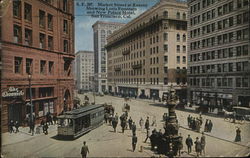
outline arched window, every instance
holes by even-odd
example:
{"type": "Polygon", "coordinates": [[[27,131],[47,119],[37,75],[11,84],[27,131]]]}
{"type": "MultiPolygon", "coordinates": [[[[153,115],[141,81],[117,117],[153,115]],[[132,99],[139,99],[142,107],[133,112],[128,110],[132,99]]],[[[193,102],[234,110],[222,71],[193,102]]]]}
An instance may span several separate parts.
{"type": "Polygon", "coordinates": [[[186,42],[186,34],[183,34],[183,42],[186,42]]]}
{"type": "Polygon", "coordinates": [[[164,11],[163,14],[164,17],[168,17],[168,12],[166,11],[164,11]]]}
{"type": "Polygon", "coordinates": [[[177,41],[180,41],[180,35],[178,33],[176,36],[177,41]]]}
{"type": "Polygon", "coordinates": [[[178,11],[176,15],[178,20],[179,18],[180,20],[180,13],[178,11]]]}
{"type": "Polygon", "coordinates": [[[186,20],[186,13],[183,13],[183,20],[186,20]]]}

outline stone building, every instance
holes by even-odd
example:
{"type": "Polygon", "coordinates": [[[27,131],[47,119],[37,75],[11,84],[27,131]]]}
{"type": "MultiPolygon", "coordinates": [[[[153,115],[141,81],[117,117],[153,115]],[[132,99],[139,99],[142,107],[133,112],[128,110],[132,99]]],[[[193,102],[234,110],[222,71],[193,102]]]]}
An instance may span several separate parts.
{"type": "Polygon", "coordinates": [[[189,94],[189,101],[200,105],[220,107],[230,107],[238,105],[243,106],[249,106],[250,98],[250,73],[249,32],[249,0],[188,0],[189,18],[188,34],[189,38],[188,43],[188,62],[189,94]]]}
{"type": "Polygon", "coordinates": [[[95,80],[95,86],[96,91],[101,92],[106,92],[107,90],[107,52],[105,48],[105,46],[107,43],[107,37],[114,31],[120,28],[124,25],[123,23],[109,22],[102,21],[98,21],[91,27],[93,28],[94,36],[94,58],[95,64],[94,62],[95,80]]]}
{"type": "Polygon", "coordinates": [[[1,29],[5,31],[1,32],[2,45],[1,48],[2,69],[1,84],[1,106],[2,104],[1,123],[3,132],[8,131],[8,125],[10,120],[18,121],[22,126],[26,117],[30,114],[31,107],[26,104],[30,102],[29,81],[28,75],[31,74],[30,82],[31,82],[33,109],[37,121],[45,116],[49,112],[53,114],[59,114],[64,110],[68,110],[73,106],[72,101],[74,82],[72,72],[72,63],[74,59],[74,1],[68,0],[25,0],[8,1],[7,7],[3,13],[1,18],[2,22],[1,29]]]}
{"type": "Polygon", "coordinates": [[[75,72],[76,76],[75,76],[77,84],[76,88],[79,90],[84,91],[93,91],[94,89],[94,52],[92,51],[79,51],[76,53],[75,62],[75,72]]]}
{"type": "Polygon", "coordinates": [[[187,4],[184,2],[172,0],[161,0],[161,1],[131,21],[108,37],[107,52],[108,50],[108,81],[109,91],[121,94],[127,96],[133,96],[155,98],[162,98],[162,94],[168,90],[171,84],[176,90],[181,100],[186,99],[186,88],[187,84],[186,79],[187,55],[187,49],[186,45],[187,41],[187,4]]]}

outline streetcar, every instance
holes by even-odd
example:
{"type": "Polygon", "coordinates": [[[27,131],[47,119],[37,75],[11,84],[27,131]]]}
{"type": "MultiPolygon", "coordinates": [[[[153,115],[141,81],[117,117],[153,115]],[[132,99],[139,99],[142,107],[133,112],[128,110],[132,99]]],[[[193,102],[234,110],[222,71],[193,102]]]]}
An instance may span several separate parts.
{"type": "Polygon", "coordinates": [[[103,124],[104,116],[104,106],[101,104],[96,104],[94,105],[90,105],[82,107],[78,109],[73,109],[75,110],[65,112],[63,115],[58,116],[58,124],[59,122],[58,129],[58,137],[64,139],[74,139],[79,137],[97,127],[103,124]]]}

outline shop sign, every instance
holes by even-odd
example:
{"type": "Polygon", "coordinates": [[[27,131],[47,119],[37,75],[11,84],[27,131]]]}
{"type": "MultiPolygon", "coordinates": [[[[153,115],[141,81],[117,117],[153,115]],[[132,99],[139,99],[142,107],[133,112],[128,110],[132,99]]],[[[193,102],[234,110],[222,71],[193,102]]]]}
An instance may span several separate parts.
{"type": "Polygon", "coordinates": [[[24,92],[23,91],[18,89],[19,88],[9,87],[8,91],[2,93],[2,97],[17,97],[25,95],[24,94],[24,92]]]}

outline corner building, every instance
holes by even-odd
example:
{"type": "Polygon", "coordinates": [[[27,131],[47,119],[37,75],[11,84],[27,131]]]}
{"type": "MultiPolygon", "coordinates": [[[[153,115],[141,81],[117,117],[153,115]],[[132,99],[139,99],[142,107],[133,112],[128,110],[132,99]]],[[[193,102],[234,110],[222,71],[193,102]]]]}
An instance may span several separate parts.
{"type": "Polygon", "coordinates": [[[187,29],[187,22],[186,18],[187,14],[187,4],[184,2],[178,2],[174,0],[162,0],[145,12],[125,25],[120,29],[116,31],[108,37],[107,51],[108,55],[108,83],[109,91],[126,96],[137,96],[143,98],[162,98],[162,93],[168,90],[171,84],[177,90],[177,94],[181,97],[181,100],[186,99],[186,88],[187,84],[186,79],[187,55],[186,51],[187,29]]]}
{"type": "Polygon", "coordinates": [[[57,115],[64,110],[68,110],[73,107],[72,102],[74,84],[72,70],[72,63],[74,59],[74,1],[68,0],[24,0],[20,1],[17,0],[13,1],[9,1],[8,8],[3,12],[2,19],[2,28],[1,37],[2,41],[1,52],[2,65],[1,88],[2,120],[1,118],[2,130],[4,132],[8,131],[9,120],[19,121],[20,125],[25,125],[25,119],[30,113],[31,107],[26,104],[30,102],[29,82],[28,75],[32,74],[31,82],[33,107],[33,111],[36,117],[36,122],[40,122],[39,120],[45,116],[47,112],[57,115]]]}
{"type": "Polygon", "coordinates": [[[188,90],[189,102],[208,107],[210,106],[215,107],[220,109],[225,108],[230,108],[233,106],[249,106],[250,98],[250,74],[249,31],[249,0],[188,0],[189,14],[188,34],[189,38],[188,43],[188,58],[189,56],[188,68],[189,92],[188,90]]]}

